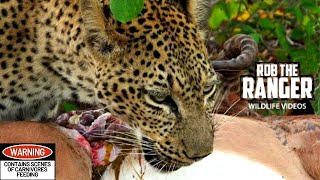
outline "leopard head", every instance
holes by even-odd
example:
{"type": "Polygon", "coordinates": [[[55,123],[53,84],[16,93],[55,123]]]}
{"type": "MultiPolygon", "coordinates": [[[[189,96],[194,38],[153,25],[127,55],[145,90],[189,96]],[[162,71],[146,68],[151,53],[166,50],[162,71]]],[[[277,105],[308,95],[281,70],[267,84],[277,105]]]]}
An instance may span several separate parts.
{"type": "Polygon", "coordinates": [[[151,165],[163,170],[173,170],[193,163],[210,154],[213,150],[214,128],[212,117],[213,110],[217,100],[218,90],[218,79],[208,60],[201,20],[205,15],[206,4],[202,1],[190,0],[186,1],[180,0],[176,1],[170,0],[145,0],[144,8],[139,16],[127,23],[121,23],[114,18],[110,10],[108,0],[101,2],[94,0],[81,0],[81,11],[86,33],[86,41],[98,65],[96,75],[98,79],[96,86],[99,103],[106,107],[110,112],[127,122],[139,132],[137,136],[147,159],[151,165]]]}

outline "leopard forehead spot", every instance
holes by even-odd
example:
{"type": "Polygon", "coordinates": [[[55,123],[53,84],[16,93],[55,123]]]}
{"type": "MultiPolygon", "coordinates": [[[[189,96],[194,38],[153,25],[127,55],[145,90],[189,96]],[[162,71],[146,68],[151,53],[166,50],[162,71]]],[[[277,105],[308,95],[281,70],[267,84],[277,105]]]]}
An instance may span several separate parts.
{"type": "Polygon", "coordinates": [[[77,101],[101,106],[129,123],[143,134],[148,137],[159,159],[179,165],[187,165],[211,152],[213,146],[207,143],[213,140],[213,126],[208,114],[212,114],[217,93],[213,91],[208,94],[203,93],[204,86],[216,75],[207,60],[207,54],[200,26],[199,4],[204,4],[204,0],[177,1],[165,0],[145,0],[144,8],[139,16],[130,22],[122,24],[113,17],[109,7],[109,0],[56,0],[36,1],[6,0],[0,2],[0,76],[2,80],[0,84],[0,120],[17,119],[15,120],[45,119],[56,115],[59,103],[68,100],[77,101]]]}

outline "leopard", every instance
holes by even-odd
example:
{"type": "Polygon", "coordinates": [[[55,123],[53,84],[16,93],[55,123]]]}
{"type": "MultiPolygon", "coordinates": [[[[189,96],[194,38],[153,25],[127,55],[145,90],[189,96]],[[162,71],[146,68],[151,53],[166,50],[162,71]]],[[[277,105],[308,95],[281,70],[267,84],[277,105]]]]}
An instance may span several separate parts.
{"type": "Polygon", "coordinates": [[[130,22],[121,22],[114,17],[111,9],[109,0],[0,0],[0,121],[44,121],[56,117],[60,104],[66,101],[83,102],[103,108],[128,124],[136,130],[138,140],[142,143],[141,148],[146,160],[153,166],[162,171],[174,170],[189,165],[206,157],[213,151],[213,146],[215,127],[212,119],[219,95],[219,79],[208,59],[208,53],[205,46],[206,28],[207,23],[203,22],[210,13],[207,0],[144,0],[144,6],[140,14],[130,22]]]}

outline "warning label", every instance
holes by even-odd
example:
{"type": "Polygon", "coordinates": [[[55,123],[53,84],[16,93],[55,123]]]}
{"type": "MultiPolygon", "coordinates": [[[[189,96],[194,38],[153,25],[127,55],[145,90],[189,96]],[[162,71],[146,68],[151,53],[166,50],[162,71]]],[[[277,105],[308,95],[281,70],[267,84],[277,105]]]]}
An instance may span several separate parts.
{"type": "Polygon", "coordinates": [[[9,180],[32,179],[51,180],[55,179],[55,144],[0,144],[0,180],[9,180]]]}

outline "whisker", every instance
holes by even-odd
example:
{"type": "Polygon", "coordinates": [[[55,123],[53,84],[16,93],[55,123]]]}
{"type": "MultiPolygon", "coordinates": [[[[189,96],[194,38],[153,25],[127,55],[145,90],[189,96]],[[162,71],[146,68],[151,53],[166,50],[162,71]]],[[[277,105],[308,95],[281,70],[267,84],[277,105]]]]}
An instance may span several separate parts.
{"type": "MultiPolygon", "coordinates": [[[[213,113],[214,111],[213,118],[214,116],[220,107],[223,101],[225,96],[226,96],[227,92],[227,91],[223,93],[219,99],[217,103],[216,101],[215,107],[213,113]]],[[[221,91],[218,93],[221,93],[222,90],[218,90],[221,91]]]]}
{"type": "Polygon", "coordinates": [[[240,113],[247,109],[247,107],[244,107],[244,108],[233,116],[233,117],[237,117],[240,113]]]}
{"type": "Polygon", "coordinates": [[[160,173],[164,167],[169,163],[167,161],[159,170],[158,172],[160,173]]]}
{"type": "Polygon", "coordinates": [[[171,172],[173,172],[176,167],[176,163],[173,163],[173,167],[171,172]]]}
{"type": "Polygon", "coordinates": [[[159,160],[157,158],[153,158],[153,159],[148,162],[150,163],[152,163],[159,160]]]}
{"type": "Polygon", "coordinates": [[[132,143],[128,143],[121,141],[117,141],[111,140],[107,142],[110,143],[114,145],[117,144],[128,145],[134,148],[141,148],[139,147],[149,148],[149,150],[151,150],[154,148],[152,146],[148,146],[143,144],[139,144],[139,145],[132,143]]]}
{"type": "MultiPolygon", "coordinates": [[[[129,137],[133,138],[129,140],[133,140],[131,141],[136,140],[136,142],[139,142],[144,143],[144,142],[149,144],[150,143],[142,139],[141,140],[137,140],[137,138],[134,134],[130,133],[121,132],[115,131],[111,132],[114,134],[119,134],[129,137]]],[[[105,134],[101,134],[93,133],[94,136],[92,137],[112,137],[116,135],[105,134]]]]}
{"type": "Polygon", "coordinates": [[[173,167],[174,163],[170,163],[169,170],[169,172],[172,172],[173,171],[173,167]]]}
{"type": "MultiPolygon", "coordinates": [[[[153,147],[145,146],[142,145],[138,146],[139,145],[134,146],[130,145],[132,144],[126,143],[121,142],[116,144],[128,145],[132,147],[132,149],[136,148],[140,149],[142,147],[146,150],[154,151],[152,150],[154,150],[153,147]]],[[[131,149],[126,149],[129,150],[131,149]]]]}
{"type": "Polygon", "coordinates": [[[103,137],[110,138],[108,141],[109,142],[115,142],[116,144],[116,141],[113,140],[121,140],[117,142],[121,143],[122,143],[122,141],[129,143],[134,143],[130,145],[137,147],[139,145],[145,147],[153,147],[153,146],[149,144],[151,143],[146,142],[142,142],[136,139],[128,139],[117,136],[107,135],[106,135],[103,137]]]}
{"type": "MultiPolygon", "coordinates": [[[[121,132],[114,131],[113,133],[112,131],[112,136],[113,135],[119,134],[124,136],[129,137],[133,139],[137,139],[135,135],[134,134],[130,134],[121,132]]],[[[94,135],[101,135],[102,136],[107,135],[111,135],[111,134],[95,134],[94,132],[94,135]]]]}
{"type": "Polygon", "coordinates": [[[101,137],[110,138],[110,140],[114,139],[121,140],[128,142],[139,142],[139,141],[132,139],[125,138],[123,137],[110,135],[106,135],[102,136],[93,135],[89,137],[103,138],[101,137]]]}
{"type": "Polygon", "coordinates": [[[225,116],[227,112],[241,100],[240,98],[232,104],[226,111],[224,114],[225,116]]]}
{"type": "Polygon", "coordinates": [[[150,170],[150,168],[157,167],[157,165],[158,165],[163,162],[163,161],[156,158],[155,157],[155,161],[152,162],[158,161],[156,164],[152,165],[151,166],[151,161],[149,162],[150,166],[146,168],[146,172],[148,170],[150,170]]]}
{"type": "Polygon", "coordinates": [[[111,139],[106,142],[115,143],[127,143],[127,145],[130,145],[134,147],[141,147],[139,146],[148,147],[153,147],[153,145],[142,143],[138,141],[131,141],[127,139],[124,139],[115,137],[111,137],[111,139]]]}

